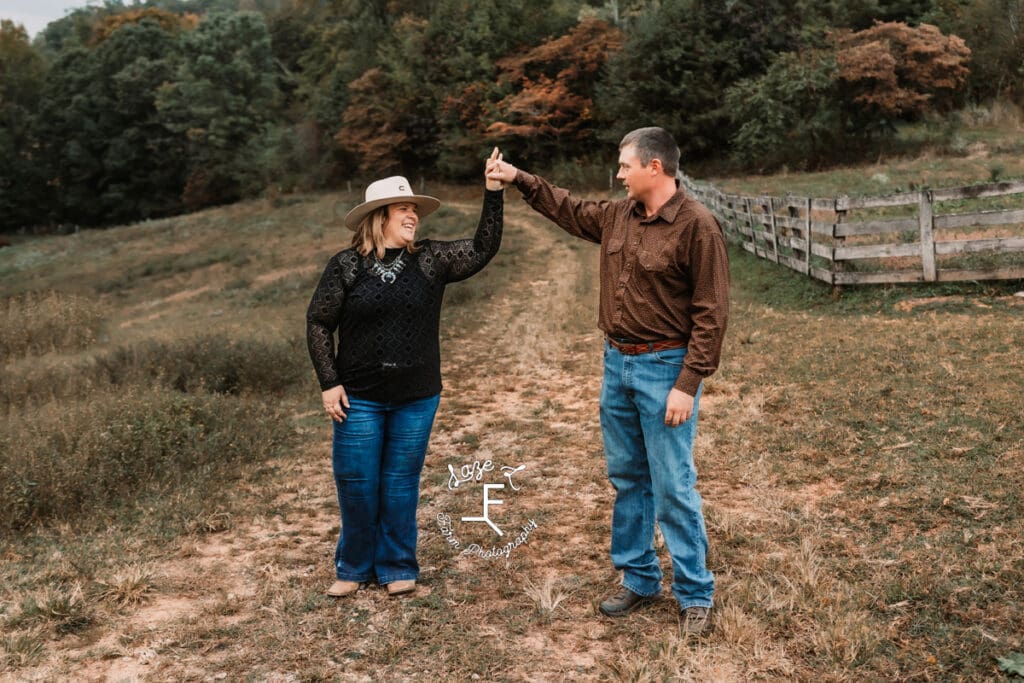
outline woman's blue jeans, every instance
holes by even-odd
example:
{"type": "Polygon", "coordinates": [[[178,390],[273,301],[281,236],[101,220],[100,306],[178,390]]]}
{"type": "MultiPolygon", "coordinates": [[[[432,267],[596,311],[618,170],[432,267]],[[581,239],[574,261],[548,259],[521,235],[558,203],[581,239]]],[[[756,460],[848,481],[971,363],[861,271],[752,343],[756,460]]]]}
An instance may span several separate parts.
{"type": "Polygon", "coordinates": [[[696,394],[691,419],[674,428],[665,425],[666,400],[681,370],[686,349],[675,349],[627,356],[606,342],[600,412],[609,479],[616,491],[612,522],[611,557],[615,568],[623,572],[622,585],[643,597],[660,593],[662,573],[653,544],[655,520],[659,524],[672,560],[673,574],[672,590],[682,609],[692,606],[711,607],[714,587],[714,575],[705,567],[708,542],[702,510],[702,500],[695,488],[696,480],[693,452],[701,387],[696,394]]]}
{"type": "Polygon", "coordinates": [[[381,585],[397,581],[418,578],[419,566],[416,559],[417,531],[416,513],[419,495],[419,482],[430,435],[440,396],[398,404],[384,403],[349,397],[350,407],[343,423],[334,422],[333,453],[333,468],[341,516],[341,528],[335,556],[336,577],[341,580],[367,582],[375,578],[381,585]]]}

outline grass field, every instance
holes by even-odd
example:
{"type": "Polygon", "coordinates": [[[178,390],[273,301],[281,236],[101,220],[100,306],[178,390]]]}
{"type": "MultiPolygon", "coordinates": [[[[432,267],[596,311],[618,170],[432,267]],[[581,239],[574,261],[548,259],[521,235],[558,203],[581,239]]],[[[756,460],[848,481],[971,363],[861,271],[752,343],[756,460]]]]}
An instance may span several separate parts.
{"type": "MultiPolygon", "coordinates": [[[[442,324],[445,389],[423,478],[420,516],[421,588],[413,598],[396,601],[374,587],[342,602],[325,597],[338,523],[329,458],[329,434],[303,343],[305,305],[324,263],[346,238],[333,219],[335,195],[296,197],[276,206],[255,202],[140,225],[30,241],[0,251],[1,306],[0,503],[0,678],[12,680],[528,680],[723,681],[1006,680],[997,660],[1024,651],[1024,430],[1021,426],[1024,329],[1024,283],[852,288],[835,299],[830,289],[734,250],[732,319],[720,370],[707,384],[701,410],[697,457],[717,584],[714,630],[702,638],[682,638],[672,600],[615,622],[598,616],[595,606],[617,583],[607,557],[612,491],[605,477],[597,411],[601,340],[596,330],[596,251],[546,226],[509,191],[503,249],[483,274],[449,289],[442,324]],[[481,513],[479,488],[450,488],[451,470],[491,460],[490,481],[505,483],[498,468],[524,465],[491,513],[512,539],[533,522],[528,540],[497,559],[459,553],[473,542],[488,550],[500,542],[484,525],[438,521],[481,513]]],[[[442,239],[471,233],[479,206],[477,192],[444,188],[451,205],[425,221],[424,231],[442,239]]]]}

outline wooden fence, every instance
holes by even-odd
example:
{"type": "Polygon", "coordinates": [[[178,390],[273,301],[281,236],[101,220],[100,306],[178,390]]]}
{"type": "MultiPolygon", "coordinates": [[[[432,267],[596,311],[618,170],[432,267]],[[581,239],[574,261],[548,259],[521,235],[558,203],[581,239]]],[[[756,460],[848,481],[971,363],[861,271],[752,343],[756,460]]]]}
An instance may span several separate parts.
{"type": "Polygon", "coordinates": [[[681,176],[682,185],[717,216],[727,236],[753,254],[834,285],[1024,278],[1024,181],[1004,182],[966,187],[916,191],[877,197],[841,197],[826,199],[802,197],[754,197],[723,193],[715,187],[681,176]]]}

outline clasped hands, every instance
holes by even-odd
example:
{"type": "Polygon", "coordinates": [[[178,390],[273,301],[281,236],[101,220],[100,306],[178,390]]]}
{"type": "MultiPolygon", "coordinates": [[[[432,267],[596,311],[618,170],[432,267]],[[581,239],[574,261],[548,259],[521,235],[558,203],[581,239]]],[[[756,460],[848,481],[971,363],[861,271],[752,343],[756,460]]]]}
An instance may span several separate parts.
{"type": "Polygon", "coordinates": [[[488,190],[502,190],[506,184],[514,182],[518,169],[514,166],[504,161],[502,155],[497,147],[495,147],[490,157],[486,160],[485,175],[486,186],[488,190]]]}

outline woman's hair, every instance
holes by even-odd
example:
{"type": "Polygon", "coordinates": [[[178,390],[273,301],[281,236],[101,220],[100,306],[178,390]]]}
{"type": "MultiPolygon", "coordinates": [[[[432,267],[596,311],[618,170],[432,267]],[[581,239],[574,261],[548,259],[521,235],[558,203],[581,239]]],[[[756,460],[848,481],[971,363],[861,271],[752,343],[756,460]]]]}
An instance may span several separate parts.
{"type": "MultiPolygon", "coordinates": [[[[352,241],[352,245],[361,256],[369,256],[372,252],[379,259],[385,257],[385,244],[383,229],[388,217],[388,205],[378,208],[363,217],[357,226],[352,241]]],[[[411,254],[419,249],[411,242],[406,248],[411,254]]]]}

